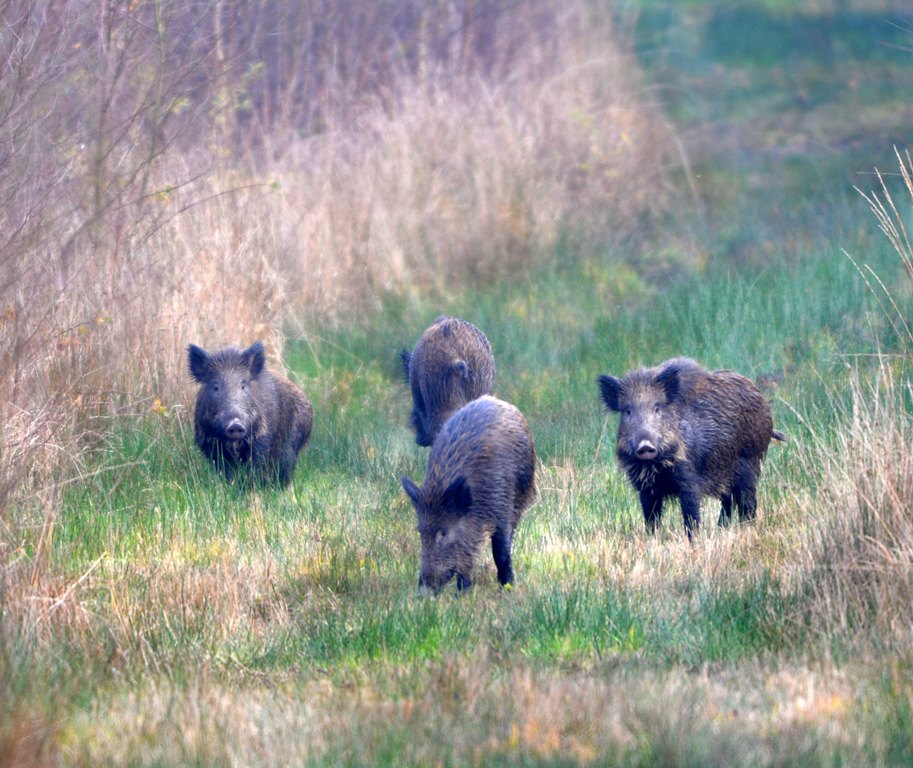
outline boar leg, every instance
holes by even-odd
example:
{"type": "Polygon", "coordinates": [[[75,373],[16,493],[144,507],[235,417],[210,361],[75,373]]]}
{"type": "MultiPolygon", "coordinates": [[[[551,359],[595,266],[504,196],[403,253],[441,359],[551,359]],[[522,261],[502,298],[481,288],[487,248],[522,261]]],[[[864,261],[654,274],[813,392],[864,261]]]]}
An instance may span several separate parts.
{"type": "Polygon", "coordinates": [[[498,578],[500,585],[504,586],[513,582],[513,576],[511,556],[511,534],[498,527],[492,535],[492,553],[497,568],[498,578]]]}
{"type": "Polygon", "coordinates": [[[270,438],[264,436],[258,438],[252,442],[250,450],[250,463],[252,470],[254,480],[261,483],[275,481],[275,465],[271,458],[270,453],[272,442],[270,438]]]}
{"type": "Polygon", "coordinates": [[[740,521],[749,522],[754,519],[757,507],[756,488],[759,467],[744,461],[740,465],[733,494],[737,505],[740,521]]]}
{"type": "Polygon", "coordinates": [[[675,465],[674,476],[686,531],[690,542],[700,526],[700,502],[701,498],[699,477],[689,461],[680,461],[675,465]]]}
{"type": "Polygon", "coordinates": [[[663,501],[663,497],[654,493],[651,489],[640,489],[640,500],[647,530],[651,534],[655,534],[657,525],[662,513],[663,501]]]}
{"type": "Polygon", "coordinates": [[[689,491],[681,491],[679,497],[685,526],[688,536],[690,542],[694,534],[700,529],[700,494],[689,491]]]}
{"type": "Polygon", "coordinates": [[[740,522],[751,522],[755,517],[757,505],[756,492],[754,487],[741,488],[736,496],[740,522]]]}
{"type": "Polygon", "coordinates": [[[297,451],[292,443],[288,443],[284,449],[278,463],[278,481],[280,486],[284,487],[290,484],[294,476],[297,459],[297,451]]]}
{"type": "Polygon", "coordinates": [[[721,510],[718,525],[721,527],[728,525],[731,521],[732,515],[732,506],[733,500],[732,495],[724,494],[721,498],[721,510]]]}

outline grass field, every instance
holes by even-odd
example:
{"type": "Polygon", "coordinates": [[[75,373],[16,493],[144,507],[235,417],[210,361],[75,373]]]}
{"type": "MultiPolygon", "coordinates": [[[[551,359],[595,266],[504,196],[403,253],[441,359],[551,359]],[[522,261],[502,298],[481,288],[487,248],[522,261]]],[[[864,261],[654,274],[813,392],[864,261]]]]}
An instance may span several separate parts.
{"type": "MultiPolygon", "coordinates": [[[[827,492],[852,410],[850,369],[867,381],[870,373],[852,354],[903,350],[849,258],[823,244],[787,265],[737,275],[724,269],[657,290],[612,281],[612,266],[568,258],[565,268],[480,296],[466,294],[447,306],[395,303],[363,325],[323,331],[291,344],[285,360],[314,403],[318,419],[292,489],[245,494],[226,486],[195,451],[187,411],[181,407],[117,425],[86,476],[60,489],[59,514],[39,525],[14,567],[41,575],[33,599],[14,606],[21,631],[3,642],[6,721],[48,741],[68,764],[250,764],[285,755],[291,763],[324,764],[676,764],[826,764],[911,757],[906,719],[913,676],[899,627],[879,644],[869,615],[831,617],[810,583],[822,560],[814,539],[828,532],[827,492]],[[409,398],[396,355],[439,310],[470,317],[489,332],[498,363],[497,393],[519,405],[531,422],[540,458],[539,499],[517,530],[515,590],[499,592],[492,564],[482,557],[476,586],[468,595],[421,599],[415,589],[419,551],[413,512],[398,483],[401,474],[422,477],[427,452],[413,445],[407,425],[409,398]],[[613,421],[600,412],[595,377],[680,352],[769,381],[776,424],[791,440],[772,449],[766,464],[757,525],[716,529],[714,505],[704,504],[705,525],[694,547],[687,545],[677,507],[668,510],[656,540],[645,537],[636,498],[612,461],[613,421]]],[[[896,254],[877,240],[859,245],[886,282],[900,273],[896,254]]],[[[909,415],[909,390],[894,394],[909,415]]]]}
{"type": "MultiPolygon", "coordinates": [[[[3,519],[0,654],[0,766],[57,765],[787,766],[907,765],[913,762],[913,385],[913,274],[852,185],[882,157],[898,162],[881,140],[902,131],[904,101],[885,83],[881,92],[896,108],[870,143],[835,157],[850,129],[830,130],[836,113],[846,125],[864,91],[811,87],[818,78],[872,77],[894,83],[907,73],[893,57],[853,54],[856,26],[833,22],[843,58],[802,57],[791,69],[757,54],[743,59],[729,45],[732,20],[697,3],[639,16],[639,55],[649,77],[684,89],[703,72],[765,83],[784,99],[769,123],[758,118],[770,105],[704,81],[693,101],[667,105],[677,128],[687,138],[707,119],[711,138],[689,143],[702,215],[678,225],[687,259],[662,242],[566,239],[546,259],[497,279],[382,293],[358,315],[286,318],[283,362],[314,403],[315,426],[290,489],[244,492],[223,482],[192,444],[192,388],[105,419],[105,428],[67,457],[74,470],[50,483],[33,483],[3,519]],[[497,363],[495,394],[517,405],[531,424],[538,455],[538,499],[519,525],[514,546],[515,586],[501,591],[490,556],[480,557],[472,590],[427,598],[416,591],[420,543],[400,476],[423,477],[428,452],[413,443],[399,355],[442,312],[466,318],[488,333],[497,363]],[[596,377],[681,354],[758,379],[789,442],[771,447],[762,475],[757,522],[717,529],[717,504],[705,501],[701,534],[689,545],[677,505],[668,506],[658,535],[647,537],[637,499],[614,462],[615,419],[600,407],[596,377]],[[803,162],[763,141],[796,116],[821,140],[803,162]]],[[[759,3],[753,26],[776,40],[790,17],[777,3],[759,3]]],[[[909,224],[913,196],[891,177],[897,222],[909,224]]]]}

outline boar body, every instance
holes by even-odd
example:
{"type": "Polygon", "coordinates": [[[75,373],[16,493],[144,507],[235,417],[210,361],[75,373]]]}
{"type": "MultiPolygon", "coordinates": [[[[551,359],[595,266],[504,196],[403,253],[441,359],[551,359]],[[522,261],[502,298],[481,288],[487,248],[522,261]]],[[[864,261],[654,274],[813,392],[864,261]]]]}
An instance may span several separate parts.
{"type": "Polygon", "coordinates": [[[467,403],[492,391],[495,373],[495,364],[490,344],[484,333],[471,323],[453,317],[441,316],[425,331],[412,351],[403,350],[401,355],[405,375],[412,391],[413,401],[411,423],[416,435],[416,444],[427,447],[432,444],[439,430],[449,417],[467,403]]]}
{"type": "Polygon", "coordinates": [[[535,493],[535,452],[529,425],[516,407],[493,397],[483,396],[462,407],[444,425],[432,445],[423,486],[419,488],[407,477],[402,478],[403,487],[416,509],[421,543],[421,561],[419,585],[438,593],[454,576],[461,591],[472,584],[471,573],[476,554],[485,541],[490,539],[500,585],[507,585],[513,582],[511,551],[514,532],[520,518],[533,500],[535,493]]]}
{"type": "Polygon", "coordinates": [[[703,495],[721,499],[720,525],[730,521],[734,504],[743,522],[755,518],[757,503],[757,487],[762,461],[772,439],[785,440],[785,435],[774,430],[769,405],[753,382],[736,372],[725,370],[709,372],[689,358],[675,358],[652,368],[630,371],[622,380],[608,375],[599,378],[602,397],[607,409],[620,414],[616,445],[617,459],[638,492],[648,531],[654,532],[661,515],[665,497],[678,496],[689,539],[700,525],[700,502],[703,495]]]}
{"type": "Polygon", "coordinates": [[[312,406],[302,391],[286,378],[265,369],[265,351],[261,342],[256,342],[245,350],[228,347],[211,354],[194,344],[187,347],[191,375],[201,386],[195,402],[195,442],[204,455],[230,480],[246,471],[256,483],[275,482],[282,486],[288,485],[293,477],[299,453],[309,439],[313,418],[312,406]]]}

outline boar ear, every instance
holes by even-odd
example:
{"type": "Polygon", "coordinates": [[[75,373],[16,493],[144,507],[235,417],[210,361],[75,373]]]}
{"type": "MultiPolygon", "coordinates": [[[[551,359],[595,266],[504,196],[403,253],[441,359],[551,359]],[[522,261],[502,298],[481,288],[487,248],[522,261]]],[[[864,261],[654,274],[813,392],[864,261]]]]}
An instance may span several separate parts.
{"type": "Polygon", "coordinates": [[[471,490],[465,478],[461,476],[456,479],[444,492],[441,500],[444,507],[452,512],[459,514],[464,514],[468,512],[473,500],[471,490]]]}
{"type": "Polygon", "coordinates": [[[242,354],[242,362],[249,368],[252,378],[257,378],[263,370],[265,365],[265,347],[261,341],[256,341],[246,350],[242,354]]]}
{"type": "Polygon", "coordinates": [[[192,377],[199,383],[203,383],[207,377],[208,367],[210,356],[204,349],[193,344],[188,345],[188,354],[189,370],[192,377]]]}
{"type": "Polygon", "coordinates": [[[612,376],[606,375],[601,375],[598,380],[603,401],[609,411],[615,412],[619,411],[619,396],[622,382],[618,379],[612,376]]]}
{"type": "Polygon", "coordinates": [[[420,488],[416,486],[414,482],[409,478],[404,475],[401,479],[401,483],[404,490],[416,508],[421,504],[422,498],[422,492],[420,488]]]}
{"type": "Polygon", "coordinates": [[[407,382],[408,383],[410,379],[410,372],[411,352],[407,349],[403,349],[400,354],[404,375],[407,382]]]}
{"type": "Polygon", "coordinates": [[[671,402],[678,397],[680,390],[680,367],[673,365],[660,372],[655,381],[663,388],[668,402],[671,402]]]}

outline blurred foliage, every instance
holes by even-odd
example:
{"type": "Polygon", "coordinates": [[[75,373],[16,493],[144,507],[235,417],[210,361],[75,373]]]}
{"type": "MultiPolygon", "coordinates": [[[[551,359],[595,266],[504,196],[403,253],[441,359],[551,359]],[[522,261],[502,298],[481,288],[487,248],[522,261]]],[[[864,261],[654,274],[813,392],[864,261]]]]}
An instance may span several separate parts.
{"type": "Polygon", "coordinates": [[[913,18],[906,2],[778,2],[754,0],[740,3],[648,2],[637,4],[634,48],[691,159],[695,184],[706,207],[706,236],[717,257],[736,263],[771,263],[783,244],[807,238],[817,241],[846,235],[835,228],[847,225],[846,208],[856,206],[853,185],[865,188],[876,182],[872,170],[895,167],[894,144],[903,149],[910,141],[909,125],[913,122],[913,103],[909,98],[909,79],[913,56],[913,18]]]}

